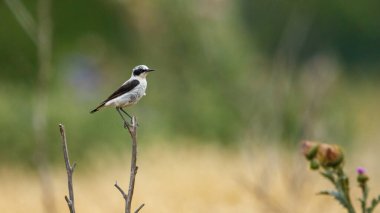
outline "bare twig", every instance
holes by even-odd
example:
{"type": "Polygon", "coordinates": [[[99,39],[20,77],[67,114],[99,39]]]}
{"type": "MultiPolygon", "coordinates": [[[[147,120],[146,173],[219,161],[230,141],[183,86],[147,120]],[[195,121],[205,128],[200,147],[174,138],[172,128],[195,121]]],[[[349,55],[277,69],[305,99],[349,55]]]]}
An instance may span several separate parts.
{"type": "Polygon", "coordinates": [[[71,166],[68,152],[66,136],[64,126],[61,124],[59,124],[60,133],[62,138],[62,142],[64,158],[65,162],[68,179],[68,183],[69,197],[65,196],[65,199],[68,205],[70,212],[71,213],[75,213],[74,198],[73,186],[72,177],[74,170],[76,166],[76,163],[75,163],[71,166]]]}
{"type": "Polygon", "coordinates": [[[144,203],[142,204],[141,204],[139,208],[136,209],[134,213],[138,213],[145,205],[144,203]]]}
{"type": "MultiPolygon", "coordinates": [[[[135,182],[135,178],[137,173],[138,167],[136,166],[137,154],[137,132],[136,130],[138,125],[136,119],[133,115],[132,120],[132,124],[127,126],[126,126],[131,136],[132,140],[132,151],[131,164],[130,179],[129,183],[128,194],[125,194],[125,193],[121,187],[116,182],[114,186],[119,190],[123,197],[125,201],[125,213],[131,213],[131,206],[134,189],[135,182]]],[[[139,212],[144,206],[146,204],[142,204],[139,208],[136,209],[135,213],[139,212]]]]}
{"type": "Polygon", "coordinates": [[[127,200],[127,195],[122,188],[118,185],[117,180],[114,185],[120,192],[125,200],[126,198],[127,200]]]}

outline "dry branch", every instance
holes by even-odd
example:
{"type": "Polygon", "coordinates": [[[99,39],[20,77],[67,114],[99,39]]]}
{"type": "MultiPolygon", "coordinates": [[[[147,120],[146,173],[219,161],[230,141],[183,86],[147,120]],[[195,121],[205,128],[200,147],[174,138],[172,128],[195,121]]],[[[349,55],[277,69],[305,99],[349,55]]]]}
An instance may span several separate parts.
{"type": "MultiPolygon", "coordinates": [[[[136,176],[138,168],[136,165],[137,155],[137,125],[138,127],[137,122],[135,117],[133,115],[132,120],[132,124],[130,125],[125,126],[128,130],[132,139],[132,152],[131,163],[130,178],[128,191],[127,195],[120,186],[116,182],[114,186],[119,190],[123,197],[125,201],[125,213],[131,213],[131,205],[133,196],[135,181],[136,176]]],[[[143,207],[144,205],[143,203],[140,207],[135,210],[135,213],[139,212],[143,207]]]]}
{"type": "Polygon", "coordinates": [[[69,197],[65,196],[65,199],[68,205],[68,207],[70,211],[70,213],[75,213],[74,198],[73,186],[72,177],[74,170],[76,166],[76,163],[75,163],[71,166],[68,152],[66,136],[64,126],[61,124],[59,124],[60,133],[62,138],[62,143],[64,158],[65,163],[66,167],[67,175],[68,179],[68,183],[69,197]]]}

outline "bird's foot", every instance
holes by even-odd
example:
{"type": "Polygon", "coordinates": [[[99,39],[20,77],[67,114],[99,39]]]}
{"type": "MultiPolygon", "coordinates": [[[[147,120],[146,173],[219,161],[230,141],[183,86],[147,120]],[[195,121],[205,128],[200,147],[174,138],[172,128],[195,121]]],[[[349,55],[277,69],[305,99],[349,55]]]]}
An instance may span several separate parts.
{"type": "MultiPolygon", "coordinates": [[[[135,125],[137,127],[139,127],[139,123],[137,123],[136,119],[135,121],[135,125]]],[[[130,126],[134,126],[133,124],[134,124],[132,119],[130,125],[130,126]]]]}
{"type": "Polygon", "coordinates": [[[130,127],[132,127],[132,125],[126,121],[124,121],[124,128],[127,129],[130,127]]]}

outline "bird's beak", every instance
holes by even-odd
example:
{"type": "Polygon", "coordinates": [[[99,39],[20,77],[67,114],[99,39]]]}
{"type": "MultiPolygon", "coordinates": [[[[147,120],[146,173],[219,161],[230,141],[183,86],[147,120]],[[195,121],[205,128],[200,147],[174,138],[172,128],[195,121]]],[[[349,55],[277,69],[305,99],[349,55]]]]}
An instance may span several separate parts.
{"type": "Polygon", "coordinates": [[[145,72],[149,72],[156,71],[154,69],[149,69],[145,72]]]}

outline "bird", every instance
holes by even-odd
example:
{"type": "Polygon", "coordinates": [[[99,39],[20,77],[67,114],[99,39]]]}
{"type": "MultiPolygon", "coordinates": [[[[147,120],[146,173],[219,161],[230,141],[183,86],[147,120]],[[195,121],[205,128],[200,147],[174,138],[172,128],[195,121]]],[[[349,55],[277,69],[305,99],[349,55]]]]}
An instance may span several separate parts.
{"type": "Polygon", "coordinates": [[[130,125],[125,119],[122,113],[126,114],[132,121],[132,117],[122,108],[131,106],[137,104],[142,97],[146,95],[147,83],[146,78],[149,72],[155,71],[154,69],[150,69],[147,65],[138,65],[133,68],[132,71],[131,77],[126,81],[116,90],[107,98],[103,101],[94,109],[89,112],[94,113],[98,111],[104,107],[115,107],[117,111],[123,120],[124,122],[124,128],[130,125]]]}

